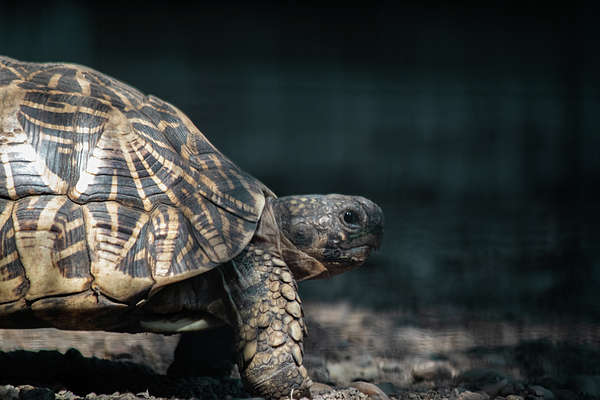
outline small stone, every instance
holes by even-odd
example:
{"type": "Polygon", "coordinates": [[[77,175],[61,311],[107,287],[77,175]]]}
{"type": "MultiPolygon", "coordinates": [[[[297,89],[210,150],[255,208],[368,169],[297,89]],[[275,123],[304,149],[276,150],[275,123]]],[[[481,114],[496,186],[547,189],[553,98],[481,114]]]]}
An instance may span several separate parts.
{"type": "Polygon", "coordinates": [[[368,396],[369,399],[374,400],[389,400],[389,397],[379,388],[373,384],[366,382],[358,381],[356,382],[352,382],[349,386],[358,390],[362,393],[368,396]]]}
{"type": "Polygon", "coordinates": [[[51,390],[47,388],[40,388],[34,387],[30,385],[24,385],[19,387],[20,391],[19,392],[19,399],[28,400],[55,400],[55,393],[51,390]]]}
{"type": "Polygon", "coordinates": [[[425,381],[443,381],[447,380],[452,379],[456,372],[453,367],[446,363],[439,363],[433,366],[433,367],[413,372],[413,377],[418,381],[422,380],[425,381]]]}
{"type": "Polygon", "coordinates": [[[487,386],[482,387],[482,391],[486,393],[491,397],[493,398],[497,396],[501,389],[508,385],[508,383],[509,383],[507,379],[503,379],[501,380],[495,384],[487,386]]]}
{"type": "Polygon", "coordinates": [[[514,395],[508,395],[507,397],[506,395],[506,400],[524,400],[524,398],[520,396],[514,395]]]}
{"type": "Polygon", "coordinates": [[[489,396],[484,393],[477,393],[466,390],[463,388],[455,388],[449,396],[449,400],[489,400],[489,396]]]}
{"type": "Polygon", "coordinates": [[[57,399],[64,400],[74,400],[78,398],[80,398],[71,392],[66,390],[61,390],[57,395],[57,399]]]}
{"type": "Polygon", "coordinates": [[[532,390],[536,396],[545,398],[543,399],[545,400],[554,399],[554,396],[552,392],[539,385],[534,385],[529,388],[529,393],[532,394],[532,390]]]}
{"type": "Polygon", "coordinates": [[[489,396],[485,394],[477,392],[465,391],[459,394],[458,399],[461,400],[489,400],[489,396]]]}
{"type": "Polygon", "coordinates": [[[11,386],[11,387],[8,388],[8,397],[11,398],[18,398],[19,396],[19,389],[11,386]]]}
{"type": "Polygon", "coordinates": [[[506,396],[517,393],[517,389],[515,383],[509,383],[509,384],[499,389],[498,394],[500,396],[506,397],[506,396]]]}
{"type": "Polygon", "coordinates": [[[271,259],[271,257],[272,257],[270,253],[266,253],[262,256],[263,260],[267,260],[267,261],[271,259]]]}
{"type": "Polygon", "coordinates": [[[346,386],[355,381],[375,381],[379,375],[379,371],[376,366],[360,367],[353,361],[349,361],[335,362],[327,362],[327,368],[331,377],[339,386],[346,386]]]}
{"type": "Polygon", "coordinates": [[[310,389],[312,394],[318,394],[324,392],[330,392],[334,390],[328,385],[321,383],[317,382],[314,382],[310,389]]]}
{"type": "MultiPolygon", "coordinates": [[[[375,385],[382,390],[386,395],[391,396],[396,396],[396,397],[400,395],[400,391],[398,387],[397,387],[391,382],[382,382],[375,385]]],[[[445,390],[447,391],[446,396],[447,396],[452,392],[448,389],[445,390]]]]}
{"type": "Polygon", "coordinates": [[[491,368],[479,368],[477,369],[472,369],[464,372],[460,374],[454,379],[454,383],[458,385],[465,382],[495,382],[499,381],[503,379],[512,380],[508,375],[501,371],[491,368]]]}
{"type": "Polygon", "coordinates": [[[255,248],[254,253],[259,256],[263,255],[264,251],[261,249],[256,249],[255,248]]]}
{"type": "Polygon", "coordinates": [[[125,393],[127,394],[123,394],[114,398],[114,400],[136,400],[136,396],[130,393],[125,393]]]}

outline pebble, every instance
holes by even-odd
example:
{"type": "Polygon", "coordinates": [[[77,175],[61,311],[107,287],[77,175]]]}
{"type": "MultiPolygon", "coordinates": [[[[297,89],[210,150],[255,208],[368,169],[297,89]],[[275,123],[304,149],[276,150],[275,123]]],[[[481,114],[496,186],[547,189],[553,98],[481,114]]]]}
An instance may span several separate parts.
{"type": "Polygon", "coordinates": [[[136,396],[131,393],[127,393],[122,395],[114,397],[114,400],[136,400],[136,396]]]}
{"type": "Polygon", "coordinates": [[[55,400],[55,394],[52,390],[45,388],[36,388],[32,386],[28,385],[20,386],[19,395],[19,400],[55,400]]]}
{"type": "Polygon", "coordinates": [[[483,393],[479,392],[473,392],[466,390],[461,392],[457,389],[454,389],[451,393],[449,397],[449,400],[489,400],[489,396],[483,393]]]}
{"type": "Polygon", "coordinates": [[[542,397],[546,400],[553,400],[554,396],[552,392],[538,385],[535,385],[528,388],[529,395],[530,394],[534,394],[537,396],[542,397]]]}
{"type": "MultiPolygon", "coordinates": [[[[400,389],[397,387],[391,382],[381,382],[376,384],[377,387],[383,391],[386,395],[398,397],[400,394],[400,389]]],[[[450,393],[449,389],[448,391],[448,395],[450,393]]]]}
{"type": "Polygon", "coordinates": [[[367,367],[359,367],[352,362],[341,362],[339,363],[328,363],[327,368],[332,379],[341,386],[349,386],[352,381],[362,380],[363,381],[372,381],[376,379],[379,373],[378,368],[372,365],[367,367]]]}
{"type": "Polygon", "coordinates": [[[516,395],[508,395],[507,397],[506,395],[506,400],[524,400],[524,398],[520,396],[516,395]]]}
{"type": "Polygon", "coordinates": [[[324,384],[328,383],[333,382],[333,380],[330,375],[326,368],[327,367],[319,366],[309,371],[309,374],[314,382],[324,383],[324,384]]]}
{"type": "Polygon", "coordinates": [[[509,395],[515,395],[521,393],[524,389],[524,387],[522,383],[510,383],[507,385],[501,388],[498,393],[499,396],[507,397],[509,395]]]}
{"type": "Polygon", "coordinates": [[[356,389],[362,393],[368,396],[369,399],[374,400],[389,400],[389,398],[380,388],[375,385],[371,383],[361,381],[351,382],[350,386],[356,389]]]}
{"type": "Polygon", "coordinates": [[[79,398],[81,397],[77,396],[71,392],[66,390],[61,390],[60,392],[56,394],[56,400],[70,400],[81,399],[79,398]]]}
{"type": "Polygon", "coordinates": [[[310,389],[312,393],[329,392],[333,390],[329,385],[323,383],[317,382],[313,382],[313,384],[310,389]]]}
{"type": "Polygon", "coordinates": [[[413,372],[413,376],[417,381],[421,380],[428,381],[443,381],[451,379],[456,373],[455,369],[450,365],[441,361],[432,367],[425,369],[413,372]]]}
{"type": "Polygon", "coordinates": [[[465,382],[497,382],[505,378],[508,381],[512,381],[513,379],[505,373],[499,370],[491,368],[478,368],[466,371],[460,374],[454,379],[454,383],[458,385],[465,382]]]}
{"type": "Polygon", "coordinates": [[[482,391],[488,394],[491,398],[495,398],[498,394],[502,388],[506,387],[509,383],[507,379],[506,378],[501,380],[495,384],[482,387],[482,391]]]}
{"type": "Polygon", "coordinates": [[[0,398],[4,400],[4,399],[9,400],[18,398],[19,394],[19,390],[15,388],[11,385],[6,385],[4,386],[0,386],[0,398]]]}

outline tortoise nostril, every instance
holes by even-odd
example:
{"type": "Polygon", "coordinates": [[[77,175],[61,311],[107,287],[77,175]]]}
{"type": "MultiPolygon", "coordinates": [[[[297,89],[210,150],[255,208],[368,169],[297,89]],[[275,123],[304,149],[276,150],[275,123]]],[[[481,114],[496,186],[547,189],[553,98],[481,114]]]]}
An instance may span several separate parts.
{"type": "Polygon", "coordinates": [[[360,197],[358,199],[361,205],[366,212],[369,217],[370,223],[375,226],[379,226],[383,229],[384,218],[382,210],[378,205],[371,201],[365,198],[360,197]]]}

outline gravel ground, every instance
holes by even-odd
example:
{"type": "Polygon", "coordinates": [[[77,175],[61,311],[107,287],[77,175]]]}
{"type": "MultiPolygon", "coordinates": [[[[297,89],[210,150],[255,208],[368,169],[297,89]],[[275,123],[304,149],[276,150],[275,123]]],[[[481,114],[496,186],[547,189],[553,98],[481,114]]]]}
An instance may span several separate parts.
{"type": "MultiPolygon", "coordinates": [[[[309,331],[305,351],[305,362],[315,383],[312,391],[314,399],[428,399],[511,400],[600,398],[600,326],[576,321],[542,322],[526,319],[504,322],[449,310],[422,311],[419,315],[407,315],[400,312],[377,312],[353,308],[345,304],[309,304],[305,305],[309,331]]],[[[70,332],[45,329],[41,330],[0,330],[0,395],[0,399],[111,399],[223,399],[248,398],[234,372],[232,377],[219,379],[204,377],[181,378],[165,375],[180,337],[149,334],[130,335],[99,332],[70,332]]]]}

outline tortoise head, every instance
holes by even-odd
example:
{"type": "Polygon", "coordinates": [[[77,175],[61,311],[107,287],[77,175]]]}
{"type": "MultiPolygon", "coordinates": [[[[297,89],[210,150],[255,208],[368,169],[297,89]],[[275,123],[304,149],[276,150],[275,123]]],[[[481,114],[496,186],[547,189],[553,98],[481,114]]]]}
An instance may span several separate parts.
{"type": "Polygon", "coordinates": [[[332,194],[324,195],[292,196],[275,199],[270,199],[280,232],[280,242],[283,259],[292,271],[296,280],[327,278],[356,268],[363,264],[370,254],[372,249],[380,249],[383,233],[383,212],[375,203],[361,197],[332,194]]]}

